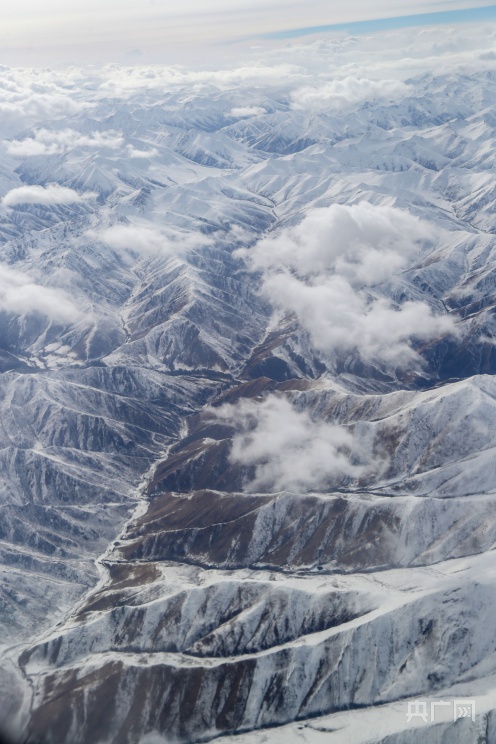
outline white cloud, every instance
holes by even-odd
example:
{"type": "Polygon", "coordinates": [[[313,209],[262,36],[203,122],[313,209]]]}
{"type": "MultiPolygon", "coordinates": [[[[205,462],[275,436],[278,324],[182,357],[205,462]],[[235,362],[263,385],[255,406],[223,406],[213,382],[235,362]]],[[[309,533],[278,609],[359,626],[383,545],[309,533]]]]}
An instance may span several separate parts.
{"type": "Polygon", "coordinates": [[[239,251],[240,255],[247,257],[254,269],[273,269],[282,266],[295,271],[299,276],[318,275],[331,272],[347,277],[354,285],[371,286],[385,280],[405,266],[411,256],[419,250],[418,242],[435,240],[437,233],[436,229],[408,212],[394,207],[373,205],[365,202],[349,206],[334,204],[329,207],[310,210],[297,226],[289,227],[278,234],[261,240],[252,249],[239,251]]]}
{"type": "Polygon", "coordinates": [[[97,195],[92,192],[88,192],[82,195],[72,189],[55,184],[51,184],[47,186],[31,185],[23,186],[13,189],[6,194],[2,199],[2,206],[11,207],[24,204],[55,205],[66,205],[83,202],[93,198],[97,195]]]}
{"type": "Polygon", "coordinates": [[[296,80],[290,97],[297,106],[300,96],[307,95],[311,110],[333,110],[327,101],[319,108],[319,95],[329,96],[331,101],[339,103],[357,99],[355,105],[360,105],[362,93],[368,89],[369,100],[389,100],[378,95],[388,91],[393,100],[415,92],[416,84],[411,78],[427,73],[439,74],[469,73],[480,70],[494,70],[496,66],[494,51],[496,36],[496,23],[487,23],[434,25],[415,28],[399,28],[379,33],[359,34],[318,34],[318,38],[308,41],[305,37],[287,42],[282,46],[273,45],[270,49],[267,44],[257,52],[268,66],[285,63],[288,59],[306,73],[306,80],[299,84],[296,80]],[[392,86],[397,81],[407,82],[410,91],[392,86]]]}
{"type": "Polygon", "coordinates": [[[277,309],[296,314],[300,324],[309,334],[315,348],[327,354],[337,350],[357,350],[364,360],[388,363],[402,368],[419,362],[418,354],[411,348],[411,338],[427,339],[455,331],[453,322],[448,316],[434,316],[427,304],[420,302],[408,302],[397,308],[385,299],[369,299],[365,293],[357,291],[344,277],[334,276],[314,279],[307,283],[287,273],[276,273],[266,277],[262,286],[262,291],[277,309]]]}
{"type": "Polygon", "coordinates": [[[4,137],[14,136],[19,132],[48,120],[56,120],[79,112],[88,107],[88,103],[76,98],[76,91],[71,85],[73,74],[68,71],[58,74],[48,70],[12,70],[5,68],[0,70],[0,134],[4,137]]]}
{"type": "Polygon", "coordinates": [[[132,145],[127,145],[126,149],[128,157],[135,159],[156,157],[160,153],[154,148],[147,150],[142,150],[134,148],[132,145]]]}
{"type": "Polygon", "coordinates": [[[256,86],[277,87],[282,88],[304,82],[308,77],[304,69],[289,63],[270,65],[260,62],[252,64],[228,69],[204,70],[190,70],[173,66],[147,67],[123,67],[115,65],[109,65],[103,68],[100,74],[99,90],[106,96],[119,97],[126,97],[136,92],[155,91],[163,92],[170,89],[194,86],[195,92],[206,86],[215,86],[222,90],[236,89],[240,86],[256,86]]]}
{"type": "MultiPolygon", "coordinates": [[[[208,86],[215,86],[222,90],[263,86],[278,89],[296,105],[308,106],[312,110],[320,110],[321,99],[324,110],[337,110],[342,105],[359,105],[365,100],[395,99],[409,91],[403,82],[416,74],[428,71],[448,73],[461,69],[494,69],[496,62],[494,58],[495,24],[481,24],[399,29],[385,32],[360,35],[321,33],[317,41],[300,38],[279,40],[269,39],[247,40],[238,46],[216,47],[216,54],[209,59],[209,69],[192,69],[205,56],[184,55],[185,67],[177,66],[180,55],[178,46],[168,56],[149,54],[145,47],[143,59],[151,63],[125,67],[114,64],[86,70],[68,68],[57,72],[47,69],[0,69],[0,130],[4,136],[13,136],[29,127],[76,113],[86,106],[93,96],[80,96],[85,90],[99,97],[130,97],[136,94],[160,95],[166,91],[183,89],[196,92],[208,86]]],[[[253,101],[251,97],[230,104],[235,108],[253,108],[250,104],[244,105],[244,100],[253,101]]],[[[71,49],[70,54],[78,56],[81,50],[71,49]]],[[[82,65],[87,57],[86,51],[81,58],[82,65]]],[[[165,50],[162,42],[156,50],[165,50]]]]}
{"type": "Polygon", "coordinates": [[[35,312],[42,314],[55,321],[68,322],[73,322],[79,319],[80,313],[66,292],[61,289],[48,287],[37,284],[31,277],[4,264],[0,264],[0,310],[18,315],[23,315],[35,312]]]}
{"type": "Polygon", "coordinates": [[[230,110],[229,115],[235,118],[247,118],[253,116],[263,115],[267,112],[265,108],[257,106],[247,106],[245,107],[235,107],[230,110]]]}
{"type": "Polygon", "coordinates": [[[228,404],[210,411],[218,418],[234,423],[239,431],[234,435],[230,457],[232,463],[255,467],[255,477],[244,489],[250,492],[292,490],[316,490],[320,488],[328,488],[331,483],[336,485],[345,478],[359,478],[366,466],[364,452],[351,432],[344,427],[330,423],[313,421],[306,411],[298,412],[286,398],[270,396],[263,401],[243,400],[234,405],[228,404]]]}
{"type": "Polygon", "coordinates": [[[263,271],[261,291],[279,311],[295,313],[300,324],[309,334],[315,348],[327,354],[337,350],[357,350],[363,359],[381,361],[400,366],[418,363],[420,358],[411,347],[412,338],[427,339],[455,331],[453,320],[445,315],[434,317],[429,306],[421,302],[408,302],[397,308],[388,300],[373,295],[368,289],[389,279],[405,267],[420,248],[420,242],[434,240],[437,230],[407,212],[393,207],[376,206],[363,202],[352,206],[333,205],[328,208],[311,210],[297,226],[287,228],[275,236],[262,239],[251,249],[242,249],[236,252],[247,260],[252,269],[263,271]]]}
{"type": "Polygon", "coordinates": [[[128,249],[135,250],[139,252],[150,252],[169,253],[169,248],[168,244],[160,230],[151,227],[131,225],[115,225],[106,229],[99,233],[90,233],[95,237],[105,244],[114,249],[128,249]]]}
{"type": "Polygon", "coordinates": [[[321,85],[313,86],[306,86],[298,89],[291,94],[292,104],[295,109],[327,111],[338,111],[377,99],[384,99],[393,100],[406,97],[411,94],[412,88],[401,81],[392,79],[376,80],[349,76],[342,79],[336,79],[328,81],[321,85]]]}
{"type": "Polygon", "coordinates": [[[99,150],[106,149],[118,149],[124,145],[123,135],[116,131],[98,132],[92,132],[88,135],[84,135],[72,129],[54,130],[43,129],[37,131],[34,136],[21,140],[16,140],[6,143],[8,153],[16,157],[26,157],[40,155],[48,155],[64,153],[78,148],[99,150]]]}
{"type": "Polygon", "coordinates": [[[86,233],[91,237],[96,239],[116,250],[132,250],[140,253],[171,256],[212,243],[212,239],[199,233],[193,233],[167,232],[154,226],[139,223],[137,224],[117,224],[98,232],[93,230],[86,233]]]}

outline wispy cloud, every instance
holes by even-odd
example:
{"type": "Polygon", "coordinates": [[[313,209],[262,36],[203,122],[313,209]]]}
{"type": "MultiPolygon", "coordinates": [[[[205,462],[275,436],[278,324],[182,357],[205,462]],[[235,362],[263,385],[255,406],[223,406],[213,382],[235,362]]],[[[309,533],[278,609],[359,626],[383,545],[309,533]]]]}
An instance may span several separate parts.
{"type": "Polygon", "coordinates": [[[86,234],[91,238],[96,239],[116,250],[131,250],[142,254],[171,256],[178,255],[192,249],[210,244],[212,239],[199,233],[191,232],[184,233],[161,229],[155,225],[140,222],[129,224],[117,224],[100,231],[91,230],[86,234]]]}
{"type": "Polygon", "coordinates": [[[257,106],[247,106],[245,107],[235,107],[230,110],[229,115],[235,118],[246,118],[254,116],[258,116],[267,113],[265,108],[257,106]]]}
{"type": "Polygon", "coordinates": [[[17,315],[24,315],[32,313],[39,313],[55,321],[66,322],[76,322],[80,316],[80,312],[74,304],[67,293],[62,289],[44,286],[38,283],[27,274],[14,269],[4,264],[0,264],[0,310],[17,315]]]}
{"type": "Polygon", "coordinates": [[[376,81],[358,77],[350,76],[341,79],[334,79],[320,85],[299,88],[291,94],[292,104],[294,108],[306,110],[311,109],[322,111],[328,110],[339,111],[362,103],[379,99],[394,100],[406,97],[412,92],[412,88],[401,81],[390,79],[376,81]]]}
{"type": "Polygon", "coordinates": [[[285,87],[303,82],[309,78],[303,68],[290,63],[270,64],[256,62],[240,66],[235,66],[229,69],[196,70],[173,67],[129,67],[105,66],[99,74],[99,89],[107,96],[122,98],[137,92],[156,91],[193,86],[215,86],[222,90],[234,89],[240,86],[252,86],[285,87]]]}
{"type": "Polygon", "coordinates": [[[158,155],[158,151],[154,148],[146,150],[137,149],[131,145],[126,145],[126,151],[127,157],[134,159],[150,158],[158,155]]]}
{"type": "Polygon", "coordinates": [[[233,437],[230,459],[232,463],[255,468],[255,477],[245,485],[245,490],[251,492],[263,491],[268,492],[287,490],[293,491],[326,489],[341,482],[345,479],[358,478],[370,464],[367,454],[349,429],[332,423],[312,420],[307,411],[297,411],[287,399],[271,395],[261,402],[242,400],[234,405],[228,404],[211,411],[217,418],[235,423],[238,430],[233,437]]]}
{"type": "Polygon", "coordinates": [[[101,150],[109,149],[113,150],[121,148],[125,143],[121,133],[115,131],[95,132],[88,134],[82,134],[70,128],[59,130],[49,130],[42,128],[35,133],[33,137],[29,137],[21,140],[14,140],[6,143],[7,152],[16,157],[28,157],[33,156],[59,154],[73,151],[80,148],[84,149],[101,150]]]}

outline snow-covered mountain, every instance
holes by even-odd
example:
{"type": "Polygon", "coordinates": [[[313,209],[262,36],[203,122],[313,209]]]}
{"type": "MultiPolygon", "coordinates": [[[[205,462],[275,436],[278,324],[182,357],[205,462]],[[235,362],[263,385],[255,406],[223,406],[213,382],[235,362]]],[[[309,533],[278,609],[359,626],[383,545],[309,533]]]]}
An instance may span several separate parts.
{"type": "Polygon", "coordinates": [[[247,67],[229,74],[130,69],[67,73],[0,71],[20,110],[2,123],[0,159],[0,403],[1,727],[15,742],[47,744],[148,744],[208,741],[386,743],[496,742],[496,644],[494,639],[496,442],[495,200],[496,74],[488,61],[471,70],[434,70],[383,83],[353,78],[340,87],[297,66],[247,67]],[[474,699],[477,719],[406,720],[407,702],[474,699]]]}

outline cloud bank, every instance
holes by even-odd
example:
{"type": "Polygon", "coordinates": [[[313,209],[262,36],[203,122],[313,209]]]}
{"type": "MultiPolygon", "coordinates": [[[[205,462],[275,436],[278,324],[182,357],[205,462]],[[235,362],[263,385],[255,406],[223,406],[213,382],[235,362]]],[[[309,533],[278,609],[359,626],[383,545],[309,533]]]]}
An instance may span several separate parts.
{"type": "Polygon", "coordinates": [[[65,71],[58,74],[50,70],[12,70],[0,67],[0,135],[4,137],[14,136],[19,132],[48,120],[58,120],[81,111],[88,107],[88,103],[81,101],[72,83],[81,77],[81,73],[77,74],[72,71],[65,71]]]}

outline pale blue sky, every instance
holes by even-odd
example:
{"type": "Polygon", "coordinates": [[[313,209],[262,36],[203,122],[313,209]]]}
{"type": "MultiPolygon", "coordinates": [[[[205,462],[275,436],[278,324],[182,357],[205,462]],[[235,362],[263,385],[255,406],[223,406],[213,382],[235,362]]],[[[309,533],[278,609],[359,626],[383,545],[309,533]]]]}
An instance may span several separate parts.
{"type": "Polygon", "coordinates": [[[260,38],[290,38],[306,33],[332,31],[335,27],[350,28],[350,24],[360,23],[351,30],[357,31],[388,27],[446,21],[450,23],[496,17],[496,4],[482,0],[443,0],[431,2],[407,0],[346,0],[258,0],[181,0],[175,3],[167,0],[44,0],[17,0],[0,4],[0,64],[15,65],[44,65],[119,62],[186,62],[201,63],[203,57],[228,44],[260,38]],[[394,19],[376,24],[377,19],[394,19]]]}
{"type": "MultiPolygon", "coordinates": [[[[287,28],[262,34],[266,37],[284,39],[295,38],[333,31],[349,31],[353,33],[367,33],[386,30],[424,25],[470,23],[496,20],[496,4],[482,7],[473,7],[451,10],[441,10],[397,16],[376,18],[364,20],[353,20],[345,22],[326,24],[315,26],[303,26],[296,29],[287,28]]],[[[440,6],[448,3],[439,3],[440,6]]]]}

